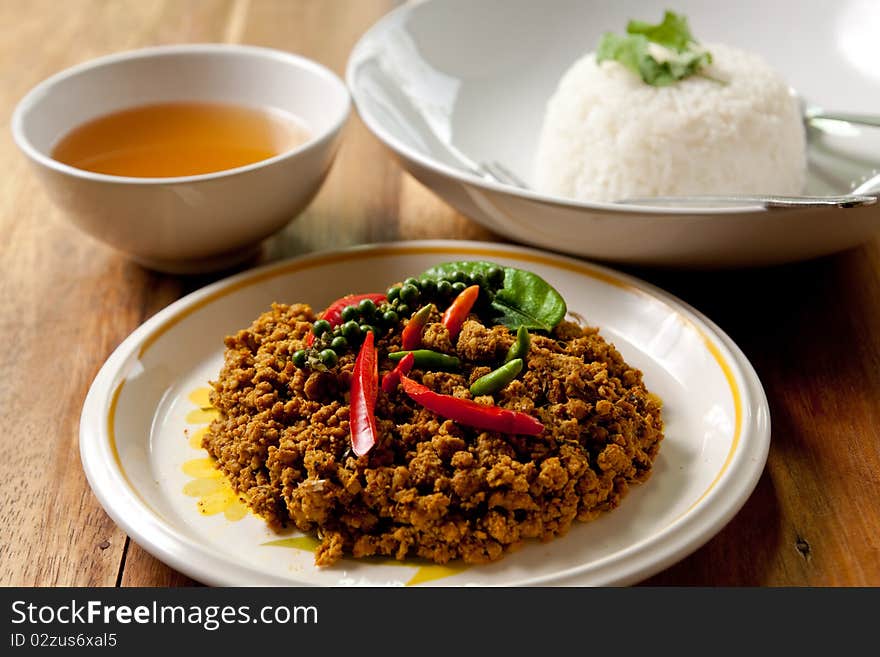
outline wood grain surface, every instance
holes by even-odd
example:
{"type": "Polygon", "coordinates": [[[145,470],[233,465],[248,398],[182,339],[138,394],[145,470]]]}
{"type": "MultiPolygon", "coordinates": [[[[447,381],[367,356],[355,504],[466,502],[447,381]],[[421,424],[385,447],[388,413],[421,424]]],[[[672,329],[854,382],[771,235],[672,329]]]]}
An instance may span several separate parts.
{"type": "MultiPolygon", "coordinates": [[[[34,84],[59,70],[94,57],[141,46],[187,42],[239,42],[293,51],[318,60],[341,74],[352,45],[373,22],[395,4],[385,0],[45,0],[0,0],[0,78],[0,108],[3,132],[0,142],[0,441],[0,585],[173,586],[194,584],[138,547],[106,515],[89,488],[78,458],[78,424],[82,404],[92,379],[111,352],[137,326],[178,297],[222,276],[176,277],[148,272],[79,232],[53,207],[10,136],[9,121],[14,105],[34,84]]],[[[692,303],[728,332],[755,365],[769,398],[773,427],[769,459],[756,491],[733,520],[697,552],[644,583],[650,585],[812,586],[880,586],[880,294],[880,243],[875,241],[850,252],[794,266],[713,274],[627,269],[692,303]]],[[[313,204],[283,231],[265,244],[261,262],[320,249],[377,241],[426,238],[501,239],[451,209],[405,173],[353,115],[333,171],[313,204]]]]}

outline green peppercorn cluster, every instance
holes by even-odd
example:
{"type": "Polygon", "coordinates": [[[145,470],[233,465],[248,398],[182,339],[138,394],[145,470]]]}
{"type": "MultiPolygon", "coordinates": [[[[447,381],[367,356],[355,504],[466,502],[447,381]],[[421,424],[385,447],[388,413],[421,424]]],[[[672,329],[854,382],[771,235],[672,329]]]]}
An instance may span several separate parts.
{"type": "Polygon", "coordinates": [[[472,275],[462,271],[457,271],[450,277],[437,280],[408,278],[401,285],[390,288],[386,294],[393,307],[397,308],[401,317],[408,317],[411,311],[427,303],[434,303],[440,307],[444,307],[469,286],[479,285],[482,292],[480,298],[491,303],[497,290],[503,286],[505,273],[501,267],[492,267],[486,275],[480,274],[472,275]]]}
{"type": "Polygon", "coordinates": [[[358,304],[347,306],[341,311],[342,323],[334,328],[327,319],[319,319],[313,324],[312,331],[315,337],[312,348],[297,350],[292,356],[293,364],[301,368],[308,366],[313,367],[318,363],[328,368],[336,365],[340,356],[361,343],[366,333],[373,332],[377,337],[398,324],[400,316],[390,303],[383,302],[377,306],[371,299],[363,299],[358,304]]]}
{"type": "Polygon", "coordinates": [[[450,278],[441,280],[408,278],[402,284],[390,287],[386,293],[387,301],[378,305],[369,299],[363,299],[358,304],[345,307],[341,312],[342,323],[334,328],[327,320],[319,319],[313,325],[312,329],[315,339],[311,348],[297,350],[292,356],[293,363],[298,367],[332,367],[336,365],[340,356],[361,344],[366,333],[372,331],[377,338],[397,326],[402,319],[407,318],[422,305],[431,302],[445,307],[457,295],[471,285],[479,285],[482,291],[481,298],[490,303],[496,291],[504,284],[504,270],[494,266],[486,275],[478,274],[474,276],[462,271],[456,271],[450,278]]]}

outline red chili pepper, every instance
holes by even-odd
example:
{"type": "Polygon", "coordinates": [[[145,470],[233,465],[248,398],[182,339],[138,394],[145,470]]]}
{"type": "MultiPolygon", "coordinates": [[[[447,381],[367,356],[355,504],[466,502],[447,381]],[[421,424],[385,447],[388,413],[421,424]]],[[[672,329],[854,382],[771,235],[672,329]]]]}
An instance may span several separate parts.
{"type": "Polygon", "coordinates": [[[373,331],[367,333],[356,359],[352,373],[350,396],[350,428],[352,448],[355,454],[359,456],[366,454],[375,443],[378,435],[374,411],[378,392],[378,361],[374,342],[373,331]]]}
{"type": "Polygon", "coordinates": [[[470,400],[436,393],[406,376],[401,376],[401,382],[407,395],[419,404],[441,416],[468,426],[510,434],[540,435],[545,427],[538,419],[526,413],[502,408],[497,406],[485,406],[470,400]]]}
{"type": "Polygon", "coordinates": [[[423,329],[427,322],[433,308],[433,304],[428,304],[416,311],[412,316],[404,328],[401,335],[402,345],[402,350],[409,351],[416,349],[421,345],[421,334],[423,329]]]}
{"type": "MultiPolygon", "coordinates": [[[[319,317],[328,321],[332,327],[338,326],[341,322],[341,314],[343,309],[348,306],[357,304],[364,299],[369,299],[378,304],[387,300],[385,294],[379,293],[369,293],[365,294],[354,294],[345,296],[333,302],[321,313],[319,317]]],[[[310,332],[306,338],[306,346],[311,346],[315,339],[314,334],[310,332]]]]}
{"type": "Polygon", "coordinates": [[[389,394],[395,391],[401,380],[401,377],[409,374],[415,362],[415,356],[411,351],[399,361],[394,369],[385,374],[382,380],[381,387],[384,392],[389,394]]]}
{"type": "Polygon", "coordinates": [[[450,338],[454,339],[458,334],[467,316],[473,307],[479,295],[480,289],[479,285],[473,285],[464,289],[453,301],[443,315],[442,322],[449,332],[450,338]]]}

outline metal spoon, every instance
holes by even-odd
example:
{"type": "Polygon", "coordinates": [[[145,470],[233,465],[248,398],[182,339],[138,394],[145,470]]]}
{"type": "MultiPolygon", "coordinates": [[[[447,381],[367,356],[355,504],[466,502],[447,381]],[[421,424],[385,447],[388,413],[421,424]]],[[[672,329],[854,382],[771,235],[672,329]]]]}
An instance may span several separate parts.
{"type": "MultiPolygon", "coordinates": [[[[762,195],[708,195],[637,197],[614,201],[618,204],[629,205],[675,206],[682,207],[740,206],[762,206],[767,209],[818,207],[831,207],[848,208],[868,206],[876,204],[880,193],[880,174],[875,171],[874,175],[855,188],[849,194],[822,196],[762,195]]],[[[488,163],[475,168],[474,172],[504,184],[526,189],[526,185],[500,163],[488,163]]]]}
{"type": "Polygon", "coordinates": [[[878,195],[880,195],[880,172],[875,170],[848,194],[827,196],[748,195],[705,195],[649,197],[625,199],[617,203],[624,204],[694,207],[713,206],[742,205],[751,206],[760,205],[768,209],[803,207],[833,207],[848,208],[868,206],[878,203],[878,195]]]}
{"type": "Polygon", "coordinates": [[[802,116],[807,124],[821,129],[821,125],[816,125],[817,122],[826,121],[831,121],[875,127],[880,127],[880,115],[856,113],[832,111],[826,110],[818,106],[807,103],[806,100],[795,92],[793,93],[798,99],[801,109],[802,116]]]}
{"type": "MultiPolygon", "coordinates": [[[[626,205],[680,206],[678,207],[761,206],[767,209],[825,207],[853,208],[877,204],[880,193],[880,174],[875,170],[848,194],[815,196],[807,195],[700,195],[678,196],[638,197],[619,200],[614,203],[626,205]]],[[[492,162],[472,168],[473,172],[503,184],[528,189],[527,185],[500,163],[492,162]]]]}

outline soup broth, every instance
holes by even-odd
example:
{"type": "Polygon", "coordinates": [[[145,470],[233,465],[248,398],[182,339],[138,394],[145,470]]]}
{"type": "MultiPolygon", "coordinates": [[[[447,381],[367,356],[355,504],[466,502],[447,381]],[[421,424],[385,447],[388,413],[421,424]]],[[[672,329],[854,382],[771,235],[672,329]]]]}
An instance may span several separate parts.
{"type": "Polygon", "coordinates": [[[52,158],[74,167],[102,174],[137,177],[171,177],[197,175],[236,168],[272,157],[299,145],[308,139],[308,131],[293,117],[280,112],[225,104],[187,102],[145,105],[109,114],[84,123],[65,135],[52,150],[52,158]]]}

